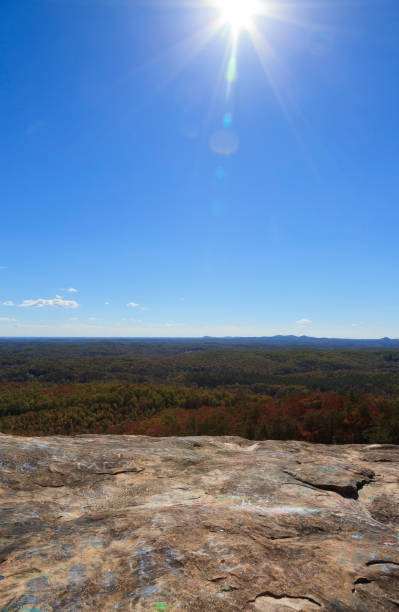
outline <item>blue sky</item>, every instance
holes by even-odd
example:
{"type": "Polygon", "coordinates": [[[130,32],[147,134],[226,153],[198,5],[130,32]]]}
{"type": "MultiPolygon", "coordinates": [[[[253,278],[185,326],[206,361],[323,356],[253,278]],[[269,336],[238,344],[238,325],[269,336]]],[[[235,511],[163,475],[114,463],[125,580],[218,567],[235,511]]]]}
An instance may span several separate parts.
{"type": "Polygon", "coordinates": [[[399,5],[397,0],[262,3],[266,15],[254,15],[251,28],[241,31],[236,54],[236,74],[227,68],[232,52],[232,31],[219,8],[201,0],[191,2],[104,0],[2,0],[0,7],[1,73],[0,117],[1,145],[0,336],[168,336],[305,334],[319,336],[364,337],[399,336],[398,229],[399,143],[399,5]]]}

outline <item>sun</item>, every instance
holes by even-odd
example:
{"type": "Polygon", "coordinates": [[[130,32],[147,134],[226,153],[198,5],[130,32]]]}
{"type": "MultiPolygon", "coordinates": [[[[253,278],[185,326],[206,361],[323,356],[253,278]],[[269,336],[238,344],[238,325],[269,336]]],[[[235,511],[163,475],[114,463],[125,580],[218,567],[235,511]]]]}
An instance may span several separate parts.
{"type": "Polygon", "coordinates": [[[259,0],[217,0],[216,5],[220,12],[223,22],[229,25],[233,31],[238,32],[246,29],[250,29],[253,24],[253,18],[259,11],[259,0]]]}

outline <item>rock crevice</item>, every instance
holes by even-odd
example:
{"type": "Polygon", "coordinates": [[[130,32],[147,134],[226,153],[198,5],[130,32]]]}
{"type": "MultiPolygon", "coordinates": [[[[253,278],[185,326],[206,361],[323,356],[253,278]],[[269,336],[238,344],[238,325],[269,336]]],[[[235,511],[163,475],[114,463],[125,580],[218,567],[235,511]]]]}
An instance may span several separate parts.
{"type": "Polygon", "coordinates": [[[270,609],[283,606],[293,609],[299,610],[303,610],[305,605],[309,609],[321,608],[321,604],[312,598],[307,596],[298,596],[285,594],[277,595],[267,591],[265,591],[257,595],[256,595],[254,599],[248,601],[248,603],[255,603],[255,609],[262,610],[270,609]],[[312,605],[309,607],[309,603],[312,605]]]}

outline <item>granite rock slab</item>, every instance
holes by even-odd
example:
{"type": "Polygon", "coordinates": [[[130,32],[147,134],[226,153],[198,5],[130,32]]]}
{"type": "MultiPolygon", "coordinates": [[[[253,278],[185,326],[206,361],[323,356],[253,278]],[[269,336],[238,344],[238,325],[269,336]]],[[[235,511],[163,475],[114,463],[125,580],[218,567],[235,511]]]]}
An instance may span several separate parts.
{"type": "Polygon", "coordinates": [[[226,611],[291,612],[297,610],[380,612],[399,609],[399,447],[384,445],[355,445],[335,446],[275,441],[254,442],[235,437],[154,438],[139,436],[13,437],[0,434],[0,611],[24,610],[39,611],[122,610],[182,612],[187,611],[226,611]]]}

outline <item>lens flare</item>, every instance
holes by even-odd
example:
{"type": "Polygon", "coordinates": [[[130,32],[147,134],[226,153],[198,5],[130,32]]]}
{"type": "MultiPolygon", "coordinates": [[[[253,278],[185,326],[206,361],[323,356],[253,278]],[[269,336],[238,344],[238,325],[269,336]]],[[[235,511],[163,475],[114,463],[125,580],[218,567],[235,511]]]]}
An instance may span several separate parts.
{"type": "Polygon", "coordinates": [[[236,80],[237,72],[237,60],[235,55],[232,55],[229,60],[226,73],[226,79],[228,83],[232,83],[236,80]]]}
{"type": "Polygon", "coordinates": [[[219,155],[225,156],[229,156],[235,153],[238,149],[239,145],[239,141],[238,137],[235,132],[230,129],[228,130],[220,130],[216,132],[211,136],[210,141],[210,147],[213,152],[219,155]]]}
{"type": "Polygon", "coordinates": [[[233,122],[233,118],[232,113],[228,112],[224,114],[223,120],[223,124],[225,128],[229,128],[231,127],[233,122]]]}

